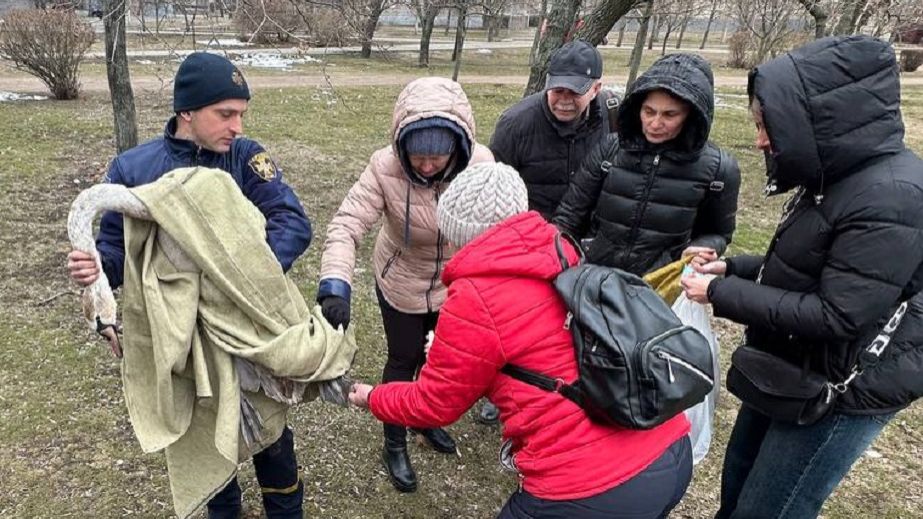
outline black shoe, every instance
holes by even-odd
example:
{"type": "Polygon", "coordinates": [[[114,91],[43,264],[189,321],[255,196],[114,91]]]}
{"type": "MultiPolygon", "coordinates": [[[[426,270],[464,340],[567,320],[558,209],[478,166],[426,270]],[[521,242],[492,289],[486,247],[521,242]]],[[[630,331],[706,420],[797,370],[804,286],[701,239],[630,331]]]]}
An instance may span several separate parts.
{"type": "Polygon", "coordinates": [[[387,440],[381,454],[383,463],[389,478],[394,487],[401,492],[414,492],[417,487],[417,479],[409,458],[406,445],[400,446],[389,446],[387,440]]]}
{"type": "Polygon", "coordinates": [[[411,429],[412,433],[421,435],[432,448],[438,452],[448,454],[457,454],[457,448],[456,444],[449,434],[444,429],[438,428],[430,429],[411,429]]]}
{"type": "Polygon", "coordinates": [[[486,425],[495,425],[499,423],[499,409],[489,401],[485,401],[478,414],[476,421],[479,423],[486,425]]]}

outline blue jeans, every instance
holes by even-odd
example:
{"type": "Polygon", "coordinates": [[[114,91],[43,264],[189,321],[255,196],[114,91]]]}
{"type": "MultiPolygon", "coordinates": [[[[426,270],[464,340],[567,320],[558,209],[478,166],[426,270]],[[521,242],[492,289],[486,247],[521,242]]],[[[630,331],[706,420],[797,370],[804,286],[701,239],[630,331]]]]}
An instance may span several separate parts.
{"type": "Polygon", "coordinates": [[[654,519],[667,517],[670,511],[680,502],[690,482],[692,473],[692,451],[690,439],[687,435],[673,443],[659,458],[641,472],[618,486],[591,497],[573,500],[556,501],[539,498],[521,490],[513,493],[496,519],[654,519]]]}
{"type": "Polygon", "coordinates": [[[895,413],[869,416],[833,413],[813,425],[801,426],[779,423],[744,405],[740,409],[728,444],[723,467],[721,489],[721,505],[715,519],[786,518],[802,519],[816,517],[826,499],[848,472],[855,461],[867,448],[891,419],[895,413]]]}
{"type": "MultiPolygon", "coordinates": [[[[286,425],[279,440],[252,457],[257,478],[261,488],[264,508],[268,519],[300,519],[303,515],[302,507],[304,487],[300,477],[294,450],[293,433],[286,425]]],[[[241,512],[241,489],[235,476],[228,485],[211,499],[207,505],[209,519],[237,519],[241,512]]]]}

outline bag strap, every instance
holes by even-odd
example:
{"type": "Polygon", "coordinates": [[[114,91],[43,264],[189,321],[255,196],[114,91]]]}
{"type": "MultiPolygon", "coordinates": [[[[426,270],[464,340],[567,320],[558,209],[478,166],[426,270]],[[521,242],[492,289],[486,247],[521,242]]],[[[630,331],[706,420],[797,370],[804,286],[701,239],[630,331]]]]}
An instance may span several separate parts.
{"type": "Polygon", "coordinates": [[[602,90],[606,94],[602,100],[607,114],[608,128],[610,133],[618,133],[618,114],[621,101],[620,97],[614,92],[610,90],[602,90]]]}
{"type": "Polygon", "coordinates": [[[580,406],[582,406],[583,399],[582,394],[578,388],[573,385],[565,383],[562,379],[549,377],[512,364],[506,364],[501,368],[501,372],[517,380],[549,392],[558,393],[580,406]]]}
{"type": "Polygon", "coordinates": [[[905,300],[898,307],[877,336],[873,340],[860,354],[848,377],[840,383],[830,384],[832,389],[842,394],[846,391],[855,378],[862,374],[864,371],[873,367],[877,364],[885,350],[890,343],[894,333],[898,328],[909,306],[909,301],[905,300]]]}
{"type": "Polygon", "coordinates": [[[719,148],[718,166],[712,181],[709,185],[709,194],[715,194],[720,193],[724,190],[725,184],[724,179],[726,176],[726,166],[730,163],[730,159],[723,149],[719,148]]]}
{"type": "Polygon", "coordinates": [[[567,232],[559,231],[555,236],[555,247],[557,255],[562,267],[562,271],[579,264],[583,262],[586,257],[582,248],[575,238],[567,232]],[[578,255],[578,261],[574,265],[570,265],[565,253],[562,239],[571,243],[578,255]]]}

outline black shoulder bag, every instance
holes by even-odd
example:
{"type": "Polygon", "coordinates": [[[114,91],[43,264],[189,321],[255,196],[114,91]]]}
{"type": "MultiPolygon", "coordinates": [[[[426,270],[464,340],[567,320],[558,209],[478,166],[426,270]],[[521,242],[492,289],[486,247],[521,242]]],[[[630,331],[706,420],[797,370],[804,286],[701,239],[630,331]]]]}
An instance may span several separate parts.
{"type": "Polygon", "coordinates": [[[732,355],[732,364],[727,376],[727,389],[746,405],[777,421],[799,425],[811,425],[826,416],[833,408],[837,396],[846,392],[854,379],[876,365],[898,327],[908,307],[908,301],[903,301],[870,345],[861,352],[848,377],[841,382],[832,382],[824,376],[809,369],[807,354],[803,366],[798,366],[781,358],[750,346],[740,346],[732,355]]]}

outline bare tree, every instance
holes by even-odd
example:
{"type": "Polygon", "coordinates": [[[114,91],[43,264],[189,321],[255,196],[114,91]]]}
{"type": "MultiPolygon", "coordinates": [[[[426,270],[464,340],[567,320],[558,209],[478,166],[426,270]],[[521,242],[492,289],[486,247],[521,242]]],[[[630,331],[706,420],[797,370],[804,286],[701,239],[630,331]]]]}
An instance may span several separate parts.
{"type": "Polygon", "coordinates": [[[548,61],[555,50],[562,46],[566,36],[573,26],[582,0],[548,0],[548,11],[543,20],[541,26],[537,29],[538,35],[536,42],[533,46],[532,57],[530,61],[530,76],[525,89],[524,96],[540,91],[544,86],[545,78],[547,71],[548,61]]]}
{"type": "Polygon", "coordinates": [[[65,100],[77,98],[79,92],[78,69],[79,65],[95,38],[94,32],[89,25],[78,18],[72,10],[54,10],[28,9],[10,11],[5,16],[4,21],[0,28],[0,57],[11,61],[15,67],[39,78],[49,89],[56,99],[65,100]]]}
{"type": "Polygon", "coordinates": [[[384,10],[391,6],[390,0],[367,0],[366,9],[366,15],[364,29],[362,35],[361,49],[360,56],[364,58],[371,58],[372,42],[380,17],[384,10]]]}
{"type": "Polygon", "coordinates": [[[752,53],[751,66],[759,64],[774,56],[781,51],[787,40],[796,30],[792,19],[801,8],[792,0],[734,0],[737,13],[738,25],[749,34],[753,46],[752,53]]]}
{"type": "Polygon", "coordinates": [[[127,14],[127,0],[104,0],[104,20],[107,75],[113,112],[116,144],[119,153],[136,146],[137,140],[136,114],[126,51],[125,33],[125,18],[127,14]]]}
{"type": "Polygon", "coordinates": [[[505,10],[509,8],[511,0],[481,0],[479,2],[484,14],[484,19],[487,31],[487,41],[491,42],[495,41],[499,33],[501,16],[505,10]]]}
{"type": "Polygon", "coordinates": [[[707,24],[704,33],[703,38],[699,47],[700,50],[705,48],[712,25],[718,10],[718,4],[719,0],[712,0],[710,12],[707,24]]]}
{"type": "Polygon", "coordinates": [[[804,7],[814,20],[815,28],[815,39],[823,38],[826,34],[826,27],[829,16],[828,11],[820,4],[822,4],[821,0],[798,0],[800,4],[804,7]]]}
{"type": "Polygon", "coordinates": [[[641,4],[644,0],[600,0],[592,11],[584,17],[585,21],[583,26],[576,31],[575,38],[583,39],[595,45],[600,45],[616,23],[635,7],[641,4]]]}
{"type": "Polygon", "coordinates": [[[457,81],[459,76],[462,59],[462,53],[467,32],[468,12],[470,0],[457,0],[456,6],[458,10],[456,33],[455,42],[452,55],[452,61],[454,61],[454,66],[452,80],[457,81]]]}
{"type": "Polygon", "coordinates": [[[570,39],[583,39],[594,45],[599,45],[615,24],[621,18],[640,2],[639,0],[599,0],[591,12],[585,16],[583,25],[574,30],[576,20],[582,6],[582,0],[548,0],[543,22],[537,30],[530,57],[530,76],[523,95],[529,95],[542,89],[544,85],[548,61],[552,53],[570,39]]]}
{"type": "Polygon", "coordinates": [[[649,0],[645,8],[641,19],[639,28],[629,61],[629,75],[626,84],[626,91],[629,89],[637,77],[640,65],[648,30],[653,13],[654,5],[654,0],[649,0]]]}
{"type": "Polygon", "coordinates": [[[445,4],[437,0],[413,0],[411,4],[417,14],[421,27],[420,47],[418,59],[418,66],[423,67],[429,67],[430,44],[436,18],[440,10],[445,4]]]}

